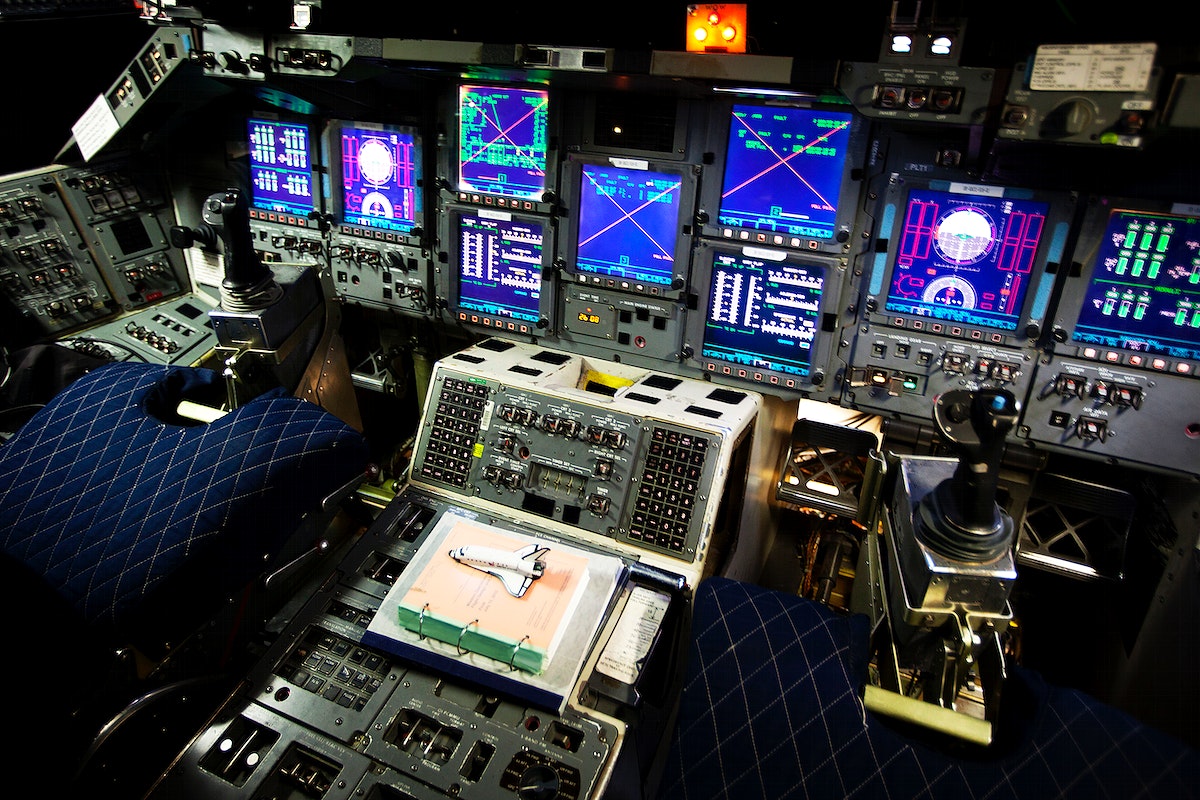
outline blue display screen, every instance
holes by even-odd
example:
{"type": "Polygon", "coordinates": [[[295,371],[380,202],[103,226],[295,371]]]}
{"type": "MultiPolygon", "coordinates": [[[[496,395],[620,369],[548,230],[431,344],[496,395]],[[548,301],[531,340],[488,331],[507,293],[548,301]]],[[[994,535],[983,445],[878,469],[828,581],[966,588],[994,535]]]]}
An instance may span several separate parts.
{"type": "Polygon", "coordinates": [[[548,139],[548,91],[544,89],[464,85],[460,87],[459,170],[459,190],[516,198],[540,200],[545,192],[548,139]]]}
{"type": "Polygon", "coordinates": [[[1200,218],[1129,210],[1113,210],[1099,246],[1072,339],[1077,342],[1184,359],[1200,359],[1200,218]]]}
{"type": "Polygon", "coordinates": [[[847,113],[809,109],[734,104],[732,109],[718,219],[720,225],[763,232],[821,240],[833,240],[843,176],[851,134],[851,115],[847,113]]]}
{"type": "Polygon", "coordinates": [[[342,224],[406,233],[421,223],[421,150],[419,137],[410,129],[382,129],[345,125],[340,128],[340,148],[342,167],[342,224]]]}
{"type": "Polygon", "coordinates": [[[461,213],[458,218],[458,307],[493,316],[535,322],[539,319],[543,256],[543,226],[541,222],[525,219],[520,220],[482,213],[461,213]]]}
{"type": "Polygon", "coordinates": [[[822,266],[764,260],[741,254],[715,251],[713,260],[704,333],[702,356],[760,370],[766,370],[804,377],[810,373],[813,352],[820,329],[820,307],[825,280],[825,270],[822,266]]]}
{"type": "Polygon", "coordinates": [[[313,179],[310,151],[310,130],[306,123],[253,118],[248,120],[248,135],[251,187],[251,204],[256,208],[290,214],[305,216],[315,210],[313,179]]]}
{"type": "Polygon", "coordinates": [[[885,310],[961,324],[1010,331],[1016,330],[1038,259],[1038,251],[1049,208],[1048,202],[921,189],[910,191],[901,227],[893,238],[894,262],[885,310]]]}
{"type": "Polygon", "coordinates": [[[675,249],[680,229],[679,217],[681,204],[682,180],[678,175],[607,165],[583,164],[579,202],[579,223],[576,250],[576,268],[581,272],[652,284],[670,285],[675,272],[675,249]]]}

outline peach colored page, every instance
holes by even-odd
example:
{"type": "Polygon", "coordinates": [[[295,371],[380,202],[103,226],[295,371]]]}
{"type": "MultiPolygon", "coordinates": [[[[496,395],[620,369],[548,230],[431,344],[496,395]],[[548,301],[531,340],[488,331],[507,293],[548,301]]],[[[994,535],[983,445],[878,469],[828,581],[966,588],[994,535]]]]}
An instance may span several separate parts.
{"type": "Polygon", "coordinates": [[[402,606],[419,611],[428,602],[430,614],[464,625],[479,619],[478,630],[515,642],[527,636],[529,644],[549,654],[557,642],[560,624],[576,603],[572,601],[586,579],[588,561],[585,556],[567,552],[550,542],[541,542],[551,550],[541,557],[546,566],[544,574],[533,582],[521,598],[511,596],[497,577],[457,561],[449,555],[450,551],[466,545],[494,547],[512,551],[528,545],[531,541],[507,536],[502,532],[464,520],[455,523],[402,600],[402,606]]]}

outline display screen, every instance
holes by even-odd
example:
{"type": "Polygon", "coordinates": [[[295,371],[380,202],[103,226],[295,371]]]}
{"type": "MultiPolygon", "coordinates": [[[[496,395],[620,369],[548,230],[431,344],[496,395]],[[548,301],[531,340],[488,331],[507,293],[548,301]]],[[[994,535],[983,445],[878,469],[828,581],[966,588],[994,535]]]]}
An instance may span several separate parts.
{"type": "Polygon", "coordinates": [[[1049,204],[1041,201],[956,193],[926,189],[911,190],[900,229],[893,239],[894,261],[885,310],[965,325],[1009,331],[1017,330],[1045,227],[1049,204]]]}
{"type": "Polygon", "coordinates": [[[675,273],[675,250],[680,229],[679,220],[683,180],[679,175],[607,165],[583,164],[580,185],[578,232],[575,257],[578,271],[651,284],[670,285],[675,273]]]}
{"type": "Polygon", "coordinates": [[[702,353],[704,357],[753,368],[804,377],[809,374],[820,325],[820,309],[826,271],[822,266],[759,259],[742,254],[714,251],[702,353]]]}
{"type": "Polygon", "coordinates": [[[719,225],[818,240],[834,239],[839,197],[851,134],[851,114],[842,112],[769,106],[733,105],[730,124],[718,218],[719,225]]]}
{"type": "Polygon", "coordinates": [[[421,149],[419,136],[413,129],[385,126],[373,128],[344,123],[338,129],[342,170],[342,224],[405,233],[421,224],[421,149]]]}
{"type": "Polygon", "coordinates": [[[546,190],[548,134],[548,91],[544,89],[465,85],[460,87],[459,104],[459,190],[516,198],[540,200],[546,190]]]}
{"type": "Polygon", "coordinates": [[[1071,337],[1077,342],[1184,359],[1200,359],[1200,218],[1125,210],[1113,210],[1092,266],[1090,281],[1071,337]]]}
{"type": "Polygon", "coordinates": [[[493,216],[486,212],[464,213],[458,215],[458,304],[461,309],[473,310],[485,315],[535,322],[539,319],[543,258],[543,223],[529,219],[514,219],[501,214],[493,216]]]}
{"type": "Polygon", "coordinates": [[[253,118],[248,120],[248,134],[252,204],[256,208],[290,214],[305,216],[315,210],[310,133],[309,127],[306,123],[253,118]]]}

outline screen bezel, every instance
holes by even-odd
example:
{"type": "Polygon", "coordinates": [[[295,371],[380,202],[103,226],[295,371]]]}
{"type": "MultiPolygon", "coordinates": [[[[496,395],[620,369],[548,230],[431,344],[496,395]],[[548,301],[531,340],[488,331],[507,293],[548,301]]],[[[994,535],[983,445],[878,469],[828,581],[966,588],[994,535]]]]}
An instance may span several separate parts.
{"type": "Polygon", "coordinates": [[[328,177],[330,210],[335,225],[344,233],[370,239],[381,239],[386,242],[419,245],[423,238],[427,220],[425,191],[425,139],[419,126],[402,123],[389,123],[341,118],[328,120],[323,138],[328,158],[328,177]],[[342,132],[348,129],[373,131],[385,134],[395,133],[413,137],[416,175],[414,191],[414,226],[407,231],[396,230],[347,221],[343,173],[342,132]]]}
{"type": "Polygon", "coordinates": [[[448,311],[457,323],[495,333],[525,337],[552,334],[555,318],[555,287],[553,283],[553,267],[555,255],[555,229],[549,217],[505,209],[482,208],[467,204],[447,204],[444,211],[447,262],[439,272],[438,294],[445,299],[448,311]],[[474,309],[465,309],[461,306],[459,277],[460,273],[461,221],[464,215],[490,217],[540,225],[543,229],[543,235],[538,320],[534,322],[517,320],[501,315],[489,315],[474,309]]]}
{"type": "Polygon", "coordinates": [[[867,125],[852,106],[833,103],[765,100],[759,97],[740,96],[725,99],[717,103],[710,116],[707,151],[714,154],[714,163],[701,191],[700,206],[703,222],[700,232],[703,236],[733,244],[837,254],[848,253],[853,244],[851,238],[859,211],[862,169],[867,147],[867,125]],[[775,234],[753,228],[720,224],[721,207],[734,109],[739,106],[753,106],[768,109],[783,109],[817,113],[836,113],[849,115],[850,130],[843,163],[831,238],[827,239],[775,234]]]}
{"type": "MultiPolygon", "coordinates": [[[[1186,368],[1190,374],[1200,368],[1200,333],[1189,353],[1173,353],[1135,347],[1138,340],[1098,342],[1086,342],[1075,339],[1084,305],[1088,301],[1099,264],[1101,243],[1107,234],[1112,215],[1122,212],[1156,216],[1165,216],[1197,219],[1196,226],[1200,228],[1200,205],[1107,196],[1098,196],[1090,199],[1080,226],[1073,258],[1080,268],[1066,279],[1055,310],[1053,327],[1056,350],[1067,350],[1081,355],[1132,366],[1153,369],[1173,369],[1179,363],[1191,364],[1186,368]]],[[[1200,299],[1200,288],[1194,293],[1200,299]]]]}
{"type": "Polygon", "coordinates": [[[845,272],[840,260],[825,255],[707,240],[702,240],[695,247],[693,266],[693,285],[702,302],[687,316],[685,342],[700,370],[715,381],[743,385],[749,383],[758,385],[764,391],[791,396],[803,396],[834,389],[832,358],[835,353],[838,334],[837,314],[845,284],[845,272]],[[824,273],[814,341],[809,351],[807,376],[759,365],[739,364],[731,360],[706,355],[705,350],[711,305],[714,261],[720,255],[728,255],[738,259],[749,259],[807,270],[820,269],[824,273]]]}
{"type": "Polygon", "coordinates": [[[1075,215],[1077,198],[1071,192],[1038,190],[1012,186],[986,185],[940,180],[916,180],[907,178],[890,182],[876,216],[880,221],[878,243],[871,267],[864,271],[865,310],[871,323],[970,341],[1019,346],[1033,345],[1041,335],[1050,307],[1050,301],[1075,215]],[[896,269],[898,236],[903,232],[910,194],[914,191],[937,191],[968,196],[983,196],[993,200],[1012,199],[1045,203],[1047,207],[1045,222],[1030,272],[1030,284],[1025,293],[1013,330],[935,318],[925,315],[887,310],[888,297],[896,269]]]}
{"type": "Polygon", "coordinates": [[[308,227],[311,215],[323,213],[324,209],[323,199],[324,189],[320,177],[320,125],[317,119],[309,117],[280,115],[275,113],[258,111],[248,114],[245,119],[244,132],[246,144],[248,205],[254,217],[272,222],[308,227]],[[251,127],[256,121],[278,125],[291,125],[304,127],[307,137],[309,183],[311,188],[312,208],[299,211],[275,208],[273,204],[260,201],[255,195],[253,169],[250,153],[253,147],[250,141],[251,127]]]}
{"type": "Polygon", "coordinates": [[[696,196],[698,189],[698,168],[689,164],[586,154],[571,154],[566,161],[562,178],[563,196],[567,204],[566,224],[559,241],[559,253],[565,280],[588,286],[669,299],[678,299],[688,291],[696,196]],[[643,282],[580,270],[576,265],[581,214],[580,203],[584,168],[589,166],[612,167],[670,175],[680,179],[680,200],[676,220],[677,235],[674,243],[672,280],[667,284],[643,282]]]}

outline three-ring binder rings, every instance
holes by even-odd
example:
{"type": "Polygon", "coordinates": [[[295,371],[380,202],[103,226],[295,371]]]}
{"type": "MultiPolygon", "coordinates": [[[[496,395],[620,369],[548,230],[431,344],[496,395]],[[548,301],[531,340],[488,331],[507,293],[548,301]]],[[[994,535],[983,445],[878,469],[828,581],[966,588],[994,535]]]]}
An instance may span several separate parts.
{"type": "Polygon", "coordinates": [[[446,513],[435,525],[388,593],[364,635],[362,642],[420,664],[546,708],[562,712],[626,569],[620,558],[493,526],[460,514],[446,513]],[[512,570],[538,574],[519,596],[511,592],[512,570]],[[535,554],[539,565],[520,563],[524,554],[535,554]],[[464,550],[483,557],[462,559],[464,550]]]}

